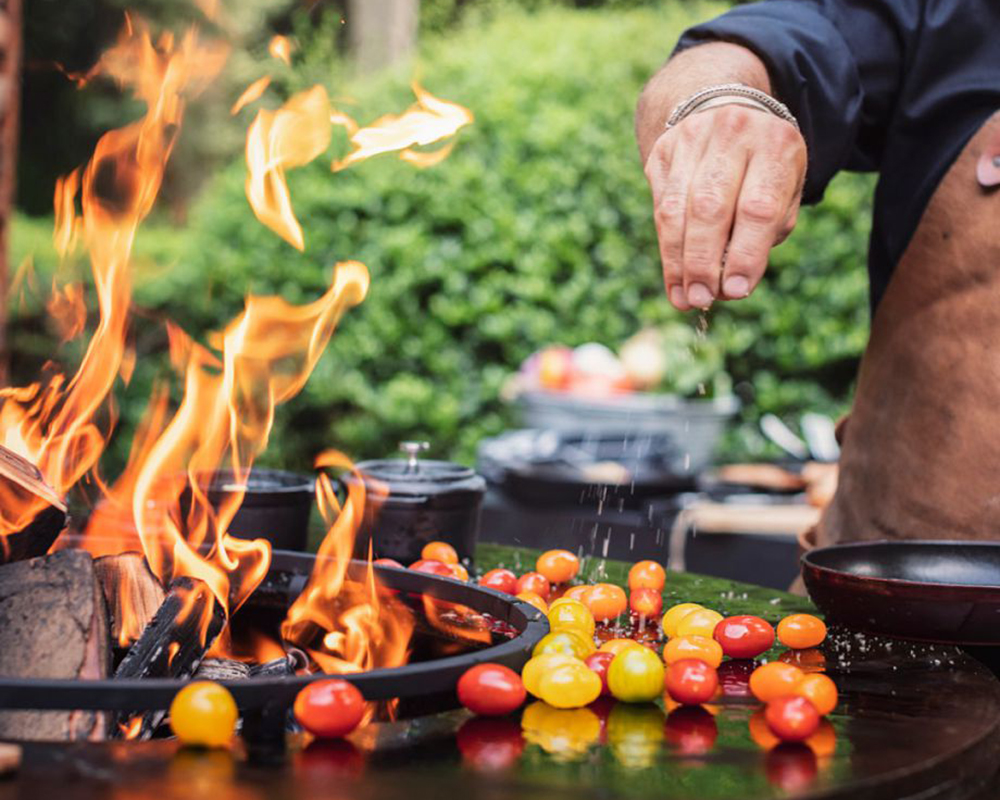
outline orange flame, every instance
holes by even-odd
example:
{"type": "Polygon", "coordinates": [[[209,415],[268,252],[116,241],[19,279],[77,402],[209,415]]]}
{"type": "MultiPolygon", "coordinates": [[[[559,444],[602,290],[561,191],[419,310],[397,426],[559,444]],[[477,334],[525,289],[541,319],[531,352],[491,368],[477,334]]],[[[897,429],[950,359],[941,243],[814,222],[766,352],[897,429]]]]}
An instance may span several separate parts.
{"type": "MultiPolygon", "coordinates": [[[[0,442],[38,467],[46,480],[62,496],[94,465],[104,448],[107,434],[101,430],[98,422],[126,352],[125,340],[131,299],[129,260],[137,227],[151,209],[183,115],[184,98],[200,90],[221,68],[227,50],[218,43],[202,44],[192,30],[178,41],[166,34],[154,43],[145,25],[128,23],[117,42],[83,80],[101,73],[132,89],[136,97],[148,106],[143,119],[102,136],[82,176],[76,170],[57,184],[55,245],[64,257],[81,241],[89,253],[99,308],[98,324],[75,375],[69,380],[58,373],[45,384],[0,389],[0,442]],[[81,214],[76,213],[76,194],[80,192],[81,214]]],[[[0,485],[0,535],[20,529],[40,511],[45,501],[13,497],[9,489],[0,485]]]]}
{"type": "Polygon", "coordinates": [[[234,103],[230,110],[230,115],[235,115],[245,107],[260,98],[271,83],[271,78],[268,76],[264,76],[252,82],[234,103]]]}
{"type": "MultiPolygon", "coordinates": [[[[365,485],[355,471],[355,479],[349,483],[346,501],[340,504],[327,475],[321,474],[316,484],[317,503],[329,531],[320,546],[314,568],[306,587],[290,608],[282,625],[282,635],[288,641],[304,647],[324,672],[338,674],[406,664],[414,622],[410,611],[378,584],[370,558],[364,581],[349,580],[347,574],[357,530],[362,520],[366,497],[365,485]]],[[[316,468],[336,468],[354,471],[353,465],[347,457],[335,451],[328,451],[317,457],[316,468]]]]}
{"type": "Polygon", "coordinates": [[[287,37],[280,35],[276,35],[269,41],[268,52],[274,58],[283,61],[286,65],[291,66],[291,55],[293,48],[291,41],[287,37]]]}
{"type": "Polygon", "coordinates": [[[319,85],[295,95],[277,111],[260,110],[248,130],[246,146],[248,173],[246,184],[246,195],[254,212],[260,221],[299,250],[304,250],[303,232],[293,212],[285,175],[286,170],[307,164],[323,153],[329,146],[332,135],[330,103],[326,91],[319,85]]]}
{"type": "Polygon", "coordinates": [[[59,329],[61,341],[65,343],[79,336],[84,330],[87,317],[87,311],[83,288],[81,284],[75,283],[68,284],[61,288],[54,282],[49,299],[46,304],[47,310],[59,329]]]}
{"type": "Polygon", "coordinates": [[[333,164],[334,171],[341,170],[357,162],[382,153],[399,151],[402,159],[418,166],[429,166],[439,162],[449,154],[450,146],[436,153],[428,154],[413,150],[413,147],[431,144],[454,135],[462,128],[473,121],[473,114],[465,107],[437,98],[415,83],[412,87],[418,101],[401,115],[385,115],[365,128],[359,128],[342,115],[337,121],[347,127],[354,149],[349,155],[333,164]]]}

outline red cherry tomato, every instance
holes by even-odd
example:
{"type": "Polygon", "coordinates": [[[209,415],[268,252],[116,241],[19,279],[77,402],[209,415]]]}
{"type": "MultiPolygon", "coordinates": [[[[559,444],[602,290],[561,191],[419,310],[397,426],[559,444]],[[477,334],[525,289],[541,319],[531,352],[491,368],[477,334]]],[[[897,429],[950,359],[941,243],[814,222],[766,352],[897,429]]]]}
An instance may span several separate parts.
{"type": "Polygon", "coordinates": [[[669,745],[681,754],[689,756],[700,756],[711,750],[718,736],[718,727],[713,715],[700,706],[682,706],[669,713],[664,728],[665,738],[669,745]]]}
{"type": "Polygon", "coordinates": [[[802,741],[810,737],[819,728],[820,716],[815,707],[810,701],[803,697],[797,696],[783,696],[768,702],[765,712],[765,719],[772,732],[783,741],[794,742],[802,741]]]}
{"type": "Polygon", "coordinates": [[[464,761],[478,771],[493,772],[510,768],[518,761],[524,748],[524,741],[520,724],[513,719],[474,717],[465,722],[457,733],[457,744],[464,761]]]}
{"type": "Polygon", "coordinates": [[[394,559],[388,558],[380,558],[374,560],[374,564],[402,569],[404,566],[399,562],[394,559]]]}
{"type": "Polygon", "coordinates": [[[662,613],[663,605],[662,595],[659,590],[655,590],[650,588],[638,588],[631,591],[629,598],[629,606],[631,611],[638,616],[651,617],[658,617],[662,613]]]}
{"type": "Polygon", "coordinates": [[[717,669],[721,691],[725,697],[750,697],[752,693],[750,687],[750,677],[757,666],[755,661],[736,659],[723,662],[717,669]]]}
{"type": "Polygon", "coordinates": [[[703,661],[692,659],[683,659],[672,664],[666,669],[665,686],[671,698],[676,702],[687,705],[696,705],[707,702],[713,698],[718,687],[718,672],[703,661]]]}
{"type": "Polygon", "coordinates": [[[765,770],[769,783],[790,794],[798,794],[808,788],[816,779],[818,772],[817,758],[812,749],[802,743],[785,743],[773,748],[768,752],[765,763],[765,770]]]}
{"type": "Polygon", "coordinates": [[[550,583],[546,577],[537,572],[528,572],[517,579],[516,590],[517,594],[527,591],[533,592],[544,600],[548,602],[550,594],[550,583]]]}
{"type": "Polygon", "coordinates": [[[611,693],[608,684],[608,670],[616,654],[611,652],[598,651],[592,654],[585,659],[585,664],[601,678],[602,684],[601,696],[609,696],[611,693]]]}
{"type": "Polygon", "coordinates": [[[360,691],[347,681],[340,679],[328,679],[310,683],[299,692],[294,702],[293,710],[296,719],[307,731],[319,738],[335,738],[344,736],[354,730],[361,722],[365,713],[365,701],[360,691]]]}
{"type": "Polygon", "coordinates": [[[508,667],[498,664],[487,663],[477,665],[466,671],[459,680],[457,686],[458,699],[465,707],[477,714],[485,716],[499,716],[507,714],[522,706],[526,697],[526,691],[519,675],[508,667]]]}
{"type": "Polygon", "coordinates": [[[409,569],[415,571],[438,575],[446,577],[455,577],[454,572],[449,565],[439,561],[425,559],[421,559],[410,565],[409,569]]]}
{"type": "Polygon", "coordinates": [[[482,576],[479,580],[479,585],[509,594],[513,595],[517,595],[517,576],[511,570],[498,568],[489,571],[482,576]]]}
{"type": "Polygon", "coordinates": [[[724,654],[735,659],[752,659],[771,648],[775,640],[775,631],[767,621],[759,617],[748,615],[726,617],[716,625],[713,636],[722,646],[724,654]]]}

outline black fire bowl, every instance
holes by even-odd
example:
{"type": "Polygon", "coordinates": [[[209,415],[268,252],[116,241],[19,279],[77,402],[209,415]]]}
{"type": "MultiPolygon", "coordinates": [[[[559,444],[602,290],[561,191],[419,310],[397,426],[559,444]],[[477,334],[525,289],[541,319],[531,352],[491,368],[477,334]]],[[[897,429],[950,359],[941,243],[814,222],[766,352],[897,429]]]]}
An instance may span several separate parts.
{"type": "MultiPolygon", "coordinates": [[[[424,594],[440,600],[460,604],[511,626],[518,634],[513,638],[491,646],[453,656],[396,667],[335,676],[353,683],[369,701],[412,698],[453,692],[459,677],[473,665],[487,662],[504,664],[518,671],[530,657],[533,647],[549,631],[547,619],[537,609],[508,595],[472,584],[419,572],[375,565],[376,576],[386,588],[406,593],[424,594]]],[[[166,710],[178,691],[189,681],[177,679],[143,679],[99,680],[33,679],[0,677],[0,709],[134,711],[166,710]]],[[[318,557],[310,554],[274,550],[269,573],[247,604],[251,610],[256,603],[287,608],[304,588],[318,557]]],[[[301,689],[309,683],[331,677],[325,674],[249,678],[221,682],[230,690],[242,712],[287,708],[301,689]]],[[[348,576],[361,579],[369,567],[364,561],[351,561],[348,576]]]]}

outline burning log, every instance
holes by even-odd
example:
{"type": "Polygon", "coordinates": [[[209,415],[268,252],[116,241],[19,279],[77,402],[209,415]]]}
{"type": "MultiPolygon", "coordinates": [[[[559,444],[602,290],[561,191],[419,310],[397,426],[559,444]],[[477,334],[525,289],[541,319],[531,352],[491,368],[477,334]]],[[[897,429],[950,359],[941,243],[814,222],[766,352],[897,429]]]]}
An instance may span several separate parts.
{"type": "Polygon", "coordinates": [[[249,677],[251,666],[247,663],[231,659],[221,658],[206,658],[200,665],[194,675],[195,679],[200,680],[220,681],[245,679],[249,677]]]}
{"type": "Polygon", "coordinates": [[[39,470],[31,463],[7,448],[0,445],[0,546],[0,564],[19,561],[44,555],[58,536],[65,528],[68,520],[67,507],[52,488],[45,482],[39,470]]]}
{"type": "MultiPolygon", "coordinates": [[[[97,679],[107,677],[110,667],[110,652],[103,594],[96,580],[91,556],[84,551],[66,550],[0,567],[0,675],[25,678],[76,678],[97,679]]],[[[45,740],[103,739],[106,726],[105,714],[87,711],[1,711],[0,716],[0,738],[45,740]]]]}
{"type": "Polygon", "coordinates": [[[162,586],[150,569],[144,556],[137,552],[127,552],[119,554],[100,557],[94,560],[95,573],[103,591],[110,621],[110,634],[113,641],[124,648],[137,639],[164,602],[165,594],[162,586]]]}

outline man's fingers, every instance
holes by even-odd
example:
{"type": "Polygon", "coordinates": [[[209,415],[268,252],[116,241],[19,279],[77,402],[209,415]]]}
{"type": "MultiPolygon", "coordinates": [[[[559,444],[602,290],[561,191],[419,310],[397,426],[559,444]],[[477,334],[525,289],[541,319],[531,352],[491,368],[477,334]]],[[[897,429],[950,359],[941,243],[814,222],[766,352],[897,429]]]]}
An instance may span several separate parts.
{"type": "Polygon", "coordinates": [[[710,120],[712,126],[706,150],[696,170],[689,196],[683,250],[683,265],[685,288],[688,304],[707,309],[719,294],[722,259],[733,223],[734,209],[747,164],[747,150],[742,140],[754,112],[734,106],[722,109],[710,120]]]}

